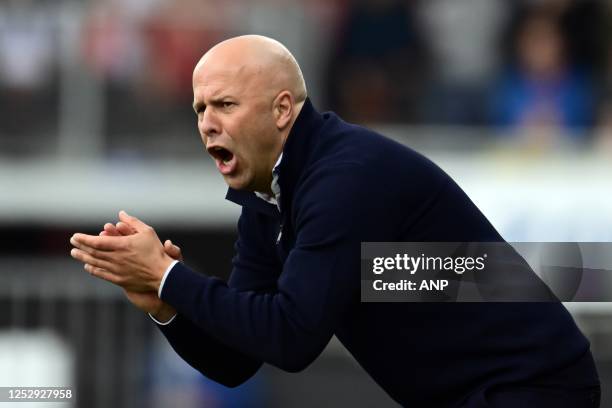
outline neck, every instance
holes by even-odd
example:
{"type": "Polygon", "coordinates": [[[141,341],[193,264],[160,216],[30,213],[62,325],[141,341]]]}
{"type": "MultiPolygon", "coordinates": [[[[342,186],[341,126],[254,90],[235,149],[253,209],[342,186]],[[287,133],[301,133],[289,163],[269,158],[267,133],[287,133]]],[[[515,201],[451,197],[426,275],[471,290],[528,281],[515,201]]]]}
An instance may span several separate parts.
{"type": "Polygon", "coordinates": [[[273,177],[270,177],[270,181],[267,185],[267,188],[262,188],[254,190],[256,191],[256,192],[265,194],[269,196],[273,196],[273,193],[271,188],[272,178],[273,177]]]}
{"type": "Polygon", "coordinates": [[[289,124],[286,128],[280,135],[281,141],[280,147],[274,156],[265,181],[264,185],[258,186],[253,191],[269,195],[273,195],[273,192],[271,188],[271,185],[273,177],[272,174],[274,167],[278,161],[278,159],[283,151],[286,141],[289,136],[294,124],[302,109],[305,102],[305,100],[295,104],[293,111],[292,118],[289,124]]]}

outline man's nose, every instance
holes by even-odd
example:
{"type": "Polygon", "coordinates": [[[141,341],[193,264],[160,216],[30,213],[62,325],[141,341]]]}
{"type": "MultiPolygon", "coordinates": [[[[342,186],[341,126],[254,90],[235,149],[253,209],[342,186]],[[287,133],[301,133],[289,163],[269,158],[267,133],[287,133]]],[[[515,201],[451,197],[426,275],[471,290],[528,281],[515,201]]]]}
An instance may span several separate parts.
{"type": "Polygon", "coordinates": [[[207,108],[201,115],[199,118],[198,125],[199,131],[202,137],[210,138],[221,133],[221,127],[217,117],[214,114],[210,108],[207,108]]]}

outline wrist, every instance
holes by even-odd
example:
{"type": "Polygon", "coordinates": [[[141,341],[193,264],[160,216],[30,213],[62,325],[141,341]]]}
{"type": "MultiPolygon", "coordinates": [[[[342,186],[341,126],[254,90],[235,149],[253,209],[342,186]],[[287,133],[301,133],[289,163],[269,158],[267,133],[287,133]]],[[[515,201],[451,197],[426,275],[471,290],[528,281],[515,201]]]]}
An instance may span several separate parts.
{"type": "Polygon", "coordinates": [[[154,284],[154,289],[159,295],[160,291],[160,286],[162,285],[164,277],[168,269],[175,260],[166,254],[164,253],[162,260],[156,269],[156,278],[154,284]]]}
{"type": "Polygon", "coordinates": [[[163,302],[159,309],[153,312],[151,312],[151,316],[152,316],[158,321],[163,323],[168,321],[169,320],[178,313],[176,311],[171,305],[163,302]]]}

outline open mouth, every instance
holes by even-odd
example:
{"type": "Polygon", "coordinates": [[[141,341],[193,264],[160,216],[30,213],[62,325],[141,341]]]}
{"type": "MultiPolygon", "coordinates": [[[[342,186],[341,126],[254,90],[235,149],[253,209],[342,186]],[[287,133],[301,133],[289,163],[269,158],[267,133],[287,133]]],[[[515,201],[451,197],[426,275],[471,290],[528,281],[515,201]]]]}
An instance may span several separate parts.
{"type": "Polygon", "coordinates": [[[217,167],[221,173],[225,175],[233,172],[235,168],[236,164],[235,156],[230,150],[220,146],[212,146],[207,149],[208,152],[215,160],[217,167]]]}

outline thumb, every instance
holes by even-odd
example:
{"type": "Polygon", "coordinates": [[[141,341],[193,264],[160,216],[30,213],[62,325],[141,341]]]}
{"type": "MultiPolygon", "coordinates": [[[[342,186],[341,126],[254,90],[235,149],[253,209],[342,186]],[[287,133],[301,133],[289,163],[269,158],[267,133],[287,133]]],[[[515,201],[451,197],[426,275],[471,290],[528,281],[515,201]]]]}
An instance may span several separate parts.
{"type": "Polygon", "coordinates": [[[173,244],[171,240],[166,240],[164,243],[164,248],[167,254],[173,258],[182,261],[182,256],[181,252],[180,247],[177,246],[173,244]]]}
{"type": "Polygon", "coordinates": [[[119,213],[119,219],[123,222],[124,222],[134,229],[136,232],[140,232],[149,226],[147,224],[135,217],[127,214],[125,211],[121,210],[119,213]]]}

